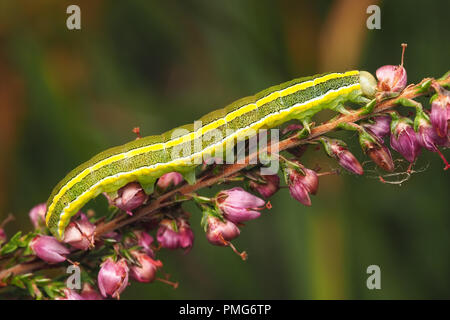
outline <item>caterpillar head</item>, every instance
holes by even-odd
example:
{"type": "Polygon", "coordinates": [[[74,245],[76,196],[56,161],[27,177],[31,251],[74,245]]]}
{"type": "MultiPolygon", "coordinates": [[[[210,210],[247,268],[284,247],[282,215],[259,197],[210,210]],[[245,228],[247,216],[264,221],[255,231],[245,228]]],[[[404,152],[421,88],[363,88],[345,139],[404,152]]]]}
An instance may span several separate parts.
{"type": "Polygon", "coordinates": [[[359,80],[362,92],[366,97],[372,98],[374,97],[377,90],[377,81],[374,76],[370,73],[366,71],[360,71],[359,74],[360,79],[359,80]]]}

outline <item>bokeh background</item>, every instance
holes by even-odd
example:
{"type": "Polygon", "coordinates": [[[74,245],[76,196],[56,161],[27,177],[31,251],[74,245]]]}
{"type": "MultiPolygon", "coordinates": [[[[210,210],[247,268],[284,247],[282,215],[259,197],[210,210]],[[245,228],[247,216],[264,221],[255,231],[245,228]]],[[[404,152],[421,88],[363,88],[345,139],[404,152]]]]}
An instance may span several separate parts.
{"type": "MultiPolygon", "coordinates": [[[[401,42],[407,42],[406,63],[409,80],[413,83],[427,76],[439,77],[449,69],[448,14],[450,10],[450,1],[369,1],[365,0],[305,1],[234,0],[228,1],[100,1],[1,1],[0,15],[0,219],[12,212],[17,219],[6,227],[10,234],[20,229],[29,230],[28,211],[35,204],[46,201],[53,186],[71,169],[103,149],[135,139],[131,129],[138,125],[144,135],[157,134],[194,120],[207,112],[272,85],[297,77],[323,72],[356,68],[373,72],[383,64],[400,64],[401,42]],[[66,28],[66,7],[71,4],[80,4],[82,29],[72,32],[66,28]],[[377,3],[381,8],[381,30],[368,30],[366,7],[377,3]]],[[[371,299],[450,298],[450,250],[449,173],[442,171],[443,165],[437,155],[425,151],[416,168],[426,168],[401,186],[384,185],[377,180],[371,163],[366,164],[367,176],[359,177],[349,175],[322,177],[319,195],[313,197],[313,207],[306,208],[290,198],[286,189],[272,199],[273,208],[256,221],[249,222],[235,243],[250,254],[248,261],[243,262],[227,248],[214,247],[207,242],[199,225],[200,213],[189,205],[196,237],[194,248],[187,256],[178,251],[160,252],[166,270],[181,286],[176,290],[161,283],[146,285],[134,283],[123,293],[123,298],[156,299],[371,299]],[[366,289],[366,268],[373,263],[381,267],[382,290],[366,289]]],[[[305,158],[305,164],[312,166],[319,162],[324,169],[335,167],[322,153],[312,151],[305,158]]],[[[88,205],[99,212],[106,211],[106,202],[99,198],[88,205]]],[[[354,136],[349,135],[355,154],[362,159],[354,136]]]]}

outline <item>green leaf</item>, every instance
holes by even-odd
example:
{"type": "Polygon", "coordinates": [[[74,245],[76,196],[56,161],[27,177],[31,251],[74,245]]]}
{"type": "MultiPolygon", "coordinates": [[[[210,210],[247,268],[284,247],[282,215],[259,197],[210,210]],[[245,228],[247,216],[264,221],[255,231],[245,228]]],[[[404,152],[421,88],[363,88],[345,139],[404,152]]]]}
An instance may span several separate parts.
{"type": "Polygon", "coordinates": [[[428,80],[426,81],[420,85],[416,91],[416,93],[423,93],[428,91],[432,83],[432,81],[430,80],[428,80]]]}

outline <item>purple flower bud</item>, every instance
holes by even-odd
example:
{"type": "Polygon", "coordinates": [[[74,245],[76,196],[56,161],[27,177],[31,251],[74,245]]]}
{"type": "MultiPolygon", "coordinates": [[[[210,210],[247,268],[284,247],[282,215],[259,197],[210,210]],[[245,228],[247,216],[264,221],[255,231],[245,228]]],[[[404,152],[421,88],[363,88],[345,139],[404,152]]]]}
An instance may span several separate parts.
{"type": "Polygon", "coordinates": [[[301,203],[307,206],[311,206],[311,202],[309,194],[316,194],[318,189],[318,178],[317,173],[313,170],[306,168],[302,166],[303,173],[299,172],[296,168],[287,168],[288,179],[289,191],[292,197],[301,203]]]}
{"type": "Polygon", "coordinates": [[[130,269],[130,273],[132,278],[139,282],[147,283],[151,282],[155,280],[157,270],[161,268],[163,265],[161,261],[152,259],[152,258],[144,253],[136,252],[132,252],[133,256],[136,258],[140,265],[141,266],[133,265],[130,269]]]}
{"type": "Polygon", "coordinates": [[[35,229],[38,229],[45,226],[45,217],[47,209],[46,204],[42,203],[35,206],[30,210],[29,215],[31,221],[35,229]]]}
{"type": "Polygon", "coordinates": [[[118,190],[118,197],[113,200],[112,204],[125,211],[130,215],[132,215],[132,211],[140,206],[145,203],[148,197],[145,193],[140,184],[136,182],[132,182],[118,190]]]}
{"type": "Polygon", "coordinates": [[[437,145],[441,145],[445,144],[446,140],[446,136],[444,137],[440,137],[437,132],[429,121],[425,117],[421,117],[418,121],[418,129],[416,134],[419,145],[424,148],[428,150],[433,152],[437,152],[437,145]]]}
{"type": "Polygon", "coordinates": [[[392,122],[391,129],[392,133],[390,139],[391,147],[402,155],[405,159],[411,163],[415,161],[417,157],[420,152],[420,146],[417,140],[416,134],[414,130],[410,124],[407,118],[402,118],[392,122]]]}
{"type": "Polygon", "coordinates": [[[179,234],[179,239],[180,247],[189,250],[192,248],[194,240],[194,234],[191,228],[190,227],[189,222],[183,219],[180,219],[179,222],[178,232],[179,234]]]}
{"type": "Polygon", "coordinates": [[[66,260],[65,254],[66,255],[70,253],[69,249],[59,242],[56,238],[49,236],[42,235],[38,235],[30,242],[30,247],[35,254],[41,259],[49,263],[58,263],[66,260]]]}
{"type": "Polygon", "coordinates": [[[240,231],[238,227],[234,223],[230,221],[225,219],[225,222],[222,222],[219,218],[212,216],[208,216],[207,221],[207,230],[206,235],[208,242],[214,245],[221,246],[225,246],[230,245],[227,243],[240,235],[240,231]]]}
{"type": "Polygon", "coordinates": [[[101,293],[104,298],[110,296],[119,299],[121,294],[128,284],[128,274],[129,270],[125,258],[115,262],[110,258],[109,258],[102,263],[101,268],[98,274],[98,285],[101,293]]]}
{"type": "Polygon", "coordinates": [[[340,165],[347,170],[358,175],[363,175],[363,169],[361,165],[354,155],[345,147],[338,143],[333,141],[330,146],[332,156],[337,159],[340,165]]]}
{"type": "Polygon", "coordinates": [[[311,202],[308,191],[306,190],[305,186],[301,183],[296,183],[295,181],[291,181],[289,185],[289,191],[291,196],[295,199],[301,203],[306,206],[311,206],[311,202]]]}
{"type": "Polygon", "coordinates": [[[234,223],[238,223],[258,218],[260,215],[259,211],[263,209],[265,204],[265,201],[245,191],[241,187],[238,187],[227,190],[220,191],[216,198],[216,202],[218,207],[223,213],[226,218],[234,223]]]}
{"type": "Polygon", "coordinates": [[[174,220],[164,219],[160,222],[160,226],[157,231],[157,235],[156,238],[163,248],[171,249],[175,249],[179,248],[179,236],[176,230],[177,226],[176,225],[176,221],[174,220]]]}
{"type": "Polygon", "coordinates": [[[381,140],[386,136],[390,134],[390,131],[391,117],[387,115],[385,116],[379,116],[374,118],[374,123],[367,123],[362,126],[370,133],[381,140]]]}
{"type": "Polygon", "coordinates": [[[438,136],[442,138],[446,137],[448,133],[448,121],[450,117],[450,96],[441,94],[432,102],[431,108],[430,119],[432,124],[436,131],[438,136]]]}
{"type": "Polygon", "coordinates": [[[160,222],[160,226],[157,232],[157,239],[163,248],[172,249],[183,248],[188,250],[193,246],[194,235],[187,221],[183,219],[177,220],[179,221],[173,220],[165,219],[160,222]]]}
{"type": "Polygon", "coordinates": [[[272,175],[261,175],[261,178],[265,180],[265,183],[259,183],[254,181],[250,181],[249,186],[254,190],[255,190],[265,198],[269,198],[279,190],[280,180],[279,176],[276,174],[272,175]]]}
{"type": "Polygon", "coordinates": [[[407,76],[406,69],[402,65],[398,66],[390,65],[386,65],[377,69],[376,76],[379,79],[378,88],[380,91],[401,92],[405,88],[407,84],[407,76]]]}
{"type": "Polygon", "coordinates": [[[158,179],[157,186],[163,190],[176,186],[182,182],[183,181],[183,177],[180,173],[176,172],[171,172],[163,175],[158,179]]]}
{"type": "Polygon", "coordinates": [[[154,257],[154,253],[152,248],[151,245],[154,241],[153,237],[146,232],[142,231],[136,231],[134,232],[137,238],[137,245],[141,247],[141,251],[142,251],[148,255],[153,258],[154,257]]]}
{"type": "Polygon", "coordinates": [[[374,145],[366,151],[366,152],[375,164],[382,168],[384,170],[388,172],[390,172],[394,171],[395,167],[391,154],[388,148],[382,144],[381,143],[378,145],[374,145]]]}
{"type": "Polygon", "coordinates": [[[7,238],[6,233],[5,233],[3,228],[0,228],[0,244],[4,242],[6,242],[7,238]]]}
{"type": "Polygon", "coordinates": [[[68,288],[64,289],[64,295],[65,296],[56,298],[56,300],[86,300],[86,299],[75,291],[70,289],[66,289],[68,288]]]}
{"type": "Polygon", "coordinates": [[[70,222],[67,228],[66,228],[63,241],[77,249],[86,250],[94,247],[94,235],[96,226],[89,222],[88,218],[82,213],[80,213],[80,219],[75,221],[70,222]]]}
{"type": "Polygon", "coordinates": [[[103,298],[93,286],[88,283],[84,283],[83,288],[81,293],[81,297],[85,300],[103,300],[103,298]]]}

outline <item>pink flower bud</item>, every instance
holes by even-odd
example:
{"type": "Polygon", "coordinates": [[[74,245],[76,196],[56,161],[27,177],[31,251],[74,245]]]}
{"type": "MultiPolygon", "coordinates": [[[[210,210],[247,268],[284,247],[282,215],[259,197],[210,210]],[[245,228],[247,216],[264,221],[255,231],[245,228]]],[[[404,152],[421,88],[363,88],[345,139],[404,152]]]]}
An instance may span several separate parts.
{"type": "Polygon", "coordinates": [[[232,222],[226,219],[224,223],[218,218],[210,215],[207,219],[207,230],[206,235],[207,239],[211,244],[219,246],[227,246],[228,242],[240,235],[240,231],[238,227],[232,222]]]}
{"type": "Polygon", "coordinates": [[[375,123],[367,123],[362,126],[370,133],[374,136],[381,140],[386,136],[390,134],[390,131],[391,117],[387,115],[385,116],[378,116],[373,119],[375,123]]]}
{"type": "Polygon", "coordinates": [[[154,240],[152,236],[146,232],[142,231],[136,231],[134,232],[137,238],[137,245],[141,247],[141,251],[142,251],[148,255],[153,258],[154,257],[154,253],[152,248],[151,245],[152,244],[154,240]]]}
{"type": "Polygon", "coordinates": [[[330,147],[331,151],[333,157],[337,159],[340,165],[347,170],[358,175],[362,175],[363,173],[363,169],[361,165],[354,155],[345,147],[341,145],[338,143],[332,143],[330,147]]]}
{"type": "Polygon", "coordinates": [[[64,295],[65,296],[56,298],[56,300],[87,300],[84,298],[79,294],[75,291],[70,289],[65,288],[67,289],[64,289],[64,295]]]}
{"type": "Polygon", "coordinates": [[[265,201],[245,191],[241,187],[237,187],[228,190],[224,190],[220,192],[216,197],[216,201],[217,205],[227,219],[235,223],[238,223],[258,218],[260,215],[259,211],[263,209],[265,204],[265,201]]]}
{"type": "Polygon", "coordinates": [[[69,249],[59,242],[56,238],[49,236],[42,235],[38,235],[30,242],[30,247],[35,254],[41,259],[49,263],[58,263],[66,260],[65,254],[66,255],[70,253],[69,249]]]}
{"type": "Polygon", "coordinates": [[[430,118],[431,122],[439,137],[444,138],[448,135],[448,121],[450,118],[450,96],[442,94],[439,94],[437,98],[432,102],[431,109],[430,118]]]}
{"type": "Polygon", "coordinates": [[[103,300],[103,298],[93,286],[88,283],[84,283],[83,288],[81,293],[81,297],[85,300],[103,300]]]}
{"type": "Polygon", "coordinates": [[[420,151],[420,146],[417,140],[416,134],[414,130],[407,119],[408,118],[401,118],[401,119],[393,121],[392,126],[392,132],[390,140],[392,148],[401,154],[405,159],[411,163],[415,161],[420,151]]]}
{"type": "Polygon", "coordinates": [[[435,129],[430,122],[425,117],[420,117],[418,121],[418,129],[416,134],[419,145],[424,148],[430,151],[434,152],[438,151],[437,145],[443,145],[446,143],[447,137],[440,137],[435,129]]]}
{"type": "Polygon", "coordinates": [[[406,69],[402,65],[398,66],[390,65],[386,65],[377,69],[376,76],[379,79],[378,88],[380,91],[401,92],[405,88],[407,84],[407,76],[406,69]]]}
{"type": "Polygon", "coordinates": [[[157,239],[163,248],[172,249],[183,248],[188,250],[192,247],[193,243],[194,236],[192,231],[187,221],[180,219],[179,221],[173,220],[165,219],[160,222],[160,226],[157,232],[157,239]]]}
{"type": "Polygon", "coordinates": [[[148,197],[145,193],[140,184],[136,182],[132,182],[118,190],[118,197],[113,200],[112,204],[125,211],[130,215],[132,215],[132,211],[140,206],[145,203],[148,197]]]}
{"type": "Polygon", "coordinates": [[[45,226],[45,217],[47,209],[46,204],[42,203],[35,206],[30,210],[29,215],[31,221],[35,229],[37,229],[45,226]]]}
{"type": "Polygon", "coordinates": [[[140,265],[141,266],[133,265],[130,269],[130,273],[133,279],[140,282],[148,283],[154,281],[156,274],[157,270],[160,269],[163,265],[161,261],[152,259],[151,257],[143,253],[137,252],[133,252],[133,256],[136,258],[140,265]]]}
{"type": "Polygon", "coordinates": [[[272,175],[261,175],[261,178],[265,180],[265,183],[259,183],[254,181],[250,181],[249,186],[254,190],[255,190],[265,198],[269,198],[279,190],[280,180],[279,176],[276,174],[272,175]]]}
{"type": "Polygon", "coordinates": [[[129,271],[125,258],[115,262],[110,258],[109,258],[101,265],[101,268],[98,274],[98,285],[101,293],[104,298],[110,296],[119,299],[121,294],[128,284],[128,271],[129,271]]]}
{"type": "Polygon", "coordinates": [[[179,222],[178,232],[179,234],[179,239],[180,247],[189,250],[192,248],[194,240],[194,234],[191,228],[190,227],[189,222],[183,219],[180,219],[179,222]]]}
{"type": "Polygon", "coordinates": [[[75,221],[70,222],[68,226],[65,231],[64,238],[64,242],[78,249],[85,250],[94,247],[94,235],[96,226],[89,222],[88,218],[82,213],[80,213],[80,219],[75,221]]]}
{"type": "Polygon", "coordinates": [[[176,172],[171,172],[163,175],[158,179],[157,186],[163,190],[176,186],[182,182],[183,181],[183,177],[180,173],[176,172]]]}
{"type": "Polygon", "coordinates": [[[6,233],[5,234],[4,229],[0,228],[0,244],[4,242],[6,242],[7,238],[6,233]]]}
{"type": "Polygon", "coordinates": [[[289,190],[292,197],[306,206],[310,206],[311,202],[309,194],[316,194],[318,189],[318,177],[315,171],[304,167],[302,167],[303,174],[295,168],[287,168],[289,190]]]}

